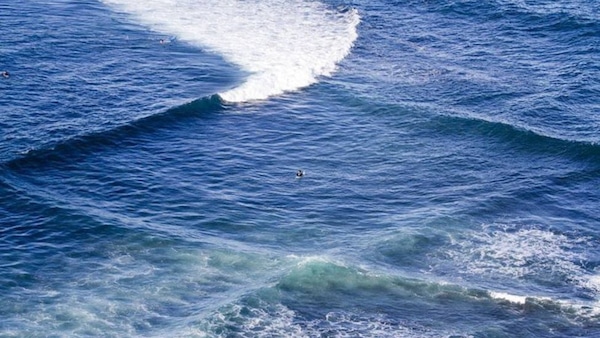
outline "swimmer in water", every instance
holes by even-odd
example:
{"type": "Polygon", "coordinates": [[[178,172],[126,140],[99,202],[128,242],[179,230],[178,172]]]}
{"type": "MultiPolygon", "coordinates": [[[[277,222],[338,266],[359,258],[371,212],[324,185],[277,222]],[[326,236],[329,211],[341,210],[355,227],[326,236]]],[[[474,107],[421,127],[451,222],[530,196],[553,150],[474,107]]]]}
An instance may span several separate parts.
{"type": "Polygon", "coordinates": [[[299,178],[304,176],[304,172],[303,171],[299,169],[296,173],[296,177],[299,178]]]}
{"type": "Polygon", "coordinates": [[[3,70],[2,75],[4,78],[8,78],[10,75],[8,71],[4,71],[3,70]]]}

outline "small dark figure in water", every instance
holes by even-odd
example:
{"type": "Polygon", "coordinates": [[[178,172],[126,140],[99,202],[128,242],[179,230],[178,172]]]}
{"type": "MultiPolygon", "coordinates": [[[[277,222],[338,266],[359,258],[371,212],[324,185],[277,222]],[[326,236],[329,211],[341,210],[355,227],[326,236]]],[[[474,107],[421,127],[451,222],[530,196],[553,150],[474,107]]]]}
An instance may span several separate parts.
{"type": "Polygon", "coordinates": [[[296,177],[299,178],[304,176],[304,172],[302,170],[298,170],[296,173],[296,177]]]}
{"type": "Polygon", "coordinates": [[[4,78],[8,78],[10,75],[8,71],[4,71],[3,70],[2,75],[4,78]]]}

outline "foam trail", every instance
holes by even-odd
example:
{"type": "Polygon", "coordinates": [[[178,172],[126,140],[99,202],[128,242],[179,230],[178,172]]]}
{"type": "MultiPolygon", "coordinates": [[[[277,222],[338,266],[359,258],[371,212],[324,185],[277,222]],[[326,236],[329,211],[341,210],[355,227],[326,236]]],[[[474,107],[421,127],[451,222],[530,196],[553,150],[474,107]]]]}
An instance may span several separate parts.
{"type": "Polygon", "coordinates": [[[219,94],[224,101],[239,102],[263,99],[308,86],[318,81],[318,77],[331,75],[339,61],[348,54],[357,36],[357,26],[360,20],[356,10],[335,11],[318,2],[302,0],[203,0],[101,0],[107,4],[131,14],[141,23],[157,31],[175,36],[179,39],[216,53],[250,73],[245,82],[237,87],[219,94]]]}

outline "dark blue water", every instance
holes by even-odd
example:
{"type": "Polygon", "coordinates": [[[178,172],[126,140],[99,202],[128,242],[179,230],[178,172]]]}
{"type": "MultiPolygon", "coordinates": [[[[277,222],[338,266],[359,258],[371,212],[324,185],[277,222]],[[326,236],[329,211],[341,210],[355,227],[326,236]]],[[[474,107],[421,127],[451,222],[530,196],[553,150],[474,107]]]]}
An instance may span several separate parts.
{"type": "Polygon", "coordinates": [[[8,0],[0,4],[0,71],[10,72],[0,80],[0,337],[600,337],[600,6],[590,0],[546,1],[263,1],[8,0]],[[299,168],[307,173],[301,179],[294,176],[299,168]]]}

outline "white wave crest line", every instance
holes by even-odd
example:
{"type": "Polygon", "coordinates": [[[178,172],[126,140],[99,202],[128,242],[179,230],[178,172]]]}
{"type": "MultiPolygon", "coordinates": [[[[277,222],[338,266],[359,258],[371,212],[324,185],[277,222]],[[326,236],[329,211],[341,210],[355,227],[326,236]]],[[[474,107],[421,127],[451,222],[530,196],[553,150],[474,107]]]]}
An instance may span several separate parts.
{"type": "Polygon", "coordinates": [[[527,299],[530,298],[542,300],[547,301],[551,301],[551,298],[545,297],[522,296],[501,292],[489,291],[489,294],[492,299],[503,300],[513,303],[522,305],[526,303],[527,299]]]}
{"type": "Polygon", "coordinates": [[[467,273],[480,275],[485,274],[493,275],[498,274],[520,279],[530,276],[541,276],[545,278],[568,276],[564,283],[575,287],[593,298],[589,300],[572,300],[560,299],[539,295],[522,295],[490,290],[488,292],[490,298],[520,305],[526,304],[528,300],[553,303],[565,308],[574,309],[580,316],[600,316],[600,275],[588,271],[576,262],[589,260],[587,252],[573,249],[581,247],[585,248],[593,245],[589,238],[583,237],[571,238],[565,235],[539,229],[521,229],[514,231],[510,231],[514,227],[497,225],[501,229],[491,232],[485,227],[483,233],[475,233],[466,241],[458,241],[453,245],[461,249],[457,251],[448,252],[453,259],[462,263],[467,273]]]}
{"type": "Polygon", "coordinates": [[[299,89],[316,83],[321,76],[330,76],[340,61],[348,55],[358,35],[357,28],[360,18],[356,10],[336,11],[319,2],[302,0],[267,0],[261,1],[215,0],[202,1],[192,0],[101,0],[106,4],[130,14],[140,23],[162,33],[173,35],[178,39],[218,54],[250,74],[244,84],[219,94],[225,101],[240,102],[265,99],[272,96],[299,89]]]}
{"type": "Polygon", "coordinates": [[[494,300],[505,301],[519,305],[525,305],[529,299],[534,301],[552,303],[564,308],[568,308],[573,310],[581,316],[594,317],[600,315],[600,301],[596,301],[590,302],[558,299],[554,299],[550,297],[542,296],[524,296],[506,293],[504,292],[488,291],[489,297],[494,300]]]}

